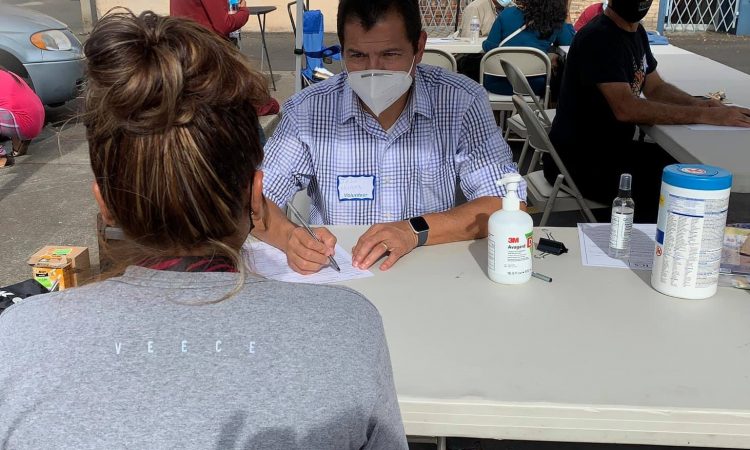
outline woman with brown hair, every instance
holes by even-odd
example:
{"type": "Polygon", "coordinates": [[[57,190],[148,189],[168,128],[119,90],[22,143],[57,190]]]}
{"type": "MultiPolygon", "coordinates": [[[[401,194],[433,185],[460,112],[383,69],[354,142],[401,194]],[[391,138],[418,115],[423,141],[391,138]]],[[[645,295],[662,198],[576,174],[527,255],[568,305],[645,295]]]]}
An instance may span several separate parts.
{"type": "Polygon", "coordinates": [[[119,225],[141,253],[136,264],[127,268],[123,275],[83,287],[30,298],[7,309],[0,318],[0,448],[255,448],[406,449],[381,319],[375,308],[361,294],[339,287],[281,283],[256,277],[244,268],[239,251],[252,227],[265,227],[261,164],[263,153],[257,135],[255,106],[268,97],[264,81],[229,43],[197,24],[148,12],[137,17],[129,13],[106,16],[98,23],[84,47],[89,63],[85,123],[95,181],[93,191],[105,221],[119,225]]]}

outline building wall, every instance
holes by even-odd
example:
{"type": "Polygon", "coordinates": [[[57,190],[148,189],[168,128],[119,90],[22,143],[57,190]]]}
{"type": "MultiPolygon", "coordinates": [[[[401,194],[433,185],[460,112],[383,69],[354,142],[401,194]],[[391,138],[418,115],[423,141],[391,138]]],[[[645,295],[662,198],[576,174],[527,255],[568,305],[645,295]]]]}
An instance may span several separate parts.
{"type": "MultiPolygon", "coordinates": [[[[585,8],[594,3],[601,3],[597,0],[571,0],[569,10],[570,16],[573,24],[575,22],[585,8]]],[[[644,27],[648,30],[657,30],[657,19],[660,0],[654,0],[648,14],[643,21],[644,27]]]]}
{"type": "MultiPolygon", "coordinates": [[[[117,6],[125,6],[137,13],[149,9],[161,14],[169,14],[169,0],[96,0],[98,17],[100,17],[110,9],[117,6]]],[[[276,6],[277,10],[267,15],[266,20],[266,31],[271,32],[291,32],[291,25],[287,10],[287,5],[290,0],[246,0],[250,6],[258,6],[263,5],[276,6]]],[[[336,32],[336,13],[338,0],[310,0],[310,8],[319,9],[323,12],[325,19],[325,31],[330,32],[336,32]]],[[[574,22],[585,8],[590,5],[599,1],[597,0],[570,0],[570,18],[574,22]]],[[[654,0],[648,15],[643,22],[647,29],[655,30],[660,0],[654,0]]],[[[252,15],[243,31],[258,31],[258,19],[252,15]]],[[[294,15],[296,10],[293,6],[292,12],[294,15]]]]}

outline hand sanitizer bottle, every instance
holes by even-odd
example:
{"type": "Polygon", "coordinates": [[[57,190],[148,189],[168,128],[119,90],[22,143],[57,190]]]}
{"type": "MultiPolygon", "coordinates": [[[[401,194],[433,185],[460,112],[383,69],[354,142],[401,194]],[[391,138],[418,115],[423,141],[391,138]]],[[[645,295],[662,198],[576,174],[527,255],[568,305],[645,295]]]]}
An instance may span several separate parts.
{"type": "Polygon", "coordinates": [[[507,174],[496,183],[500,186],[505,185],[507,193],[502,202],[502,209],[492,214],[489,219],[488,254],[488,276],[493,281],[505,284],[521,284],[529,280],[532,274],[533,224],[531,216],[524,211],[520,210],[520,200],[518,196],[518,191],[522,178],[518,173],[507,174]]]}
{"type": "Polygon", "coordinates": [[[237,0],[228,0],[229,4],[229,9],[228,13],[231,14],[236,14],[239,10],[239,1],[237,0]]]}
{"type": "Polygon", "coordinates": [[[476,44],[478,42],[480,30],[480,22],[478,17],[477,16],[473,16],[470,23],[471,38],[471,42],[472,44],[476,44]]]}
{"type": "Polygon", "coordinates": [[[630,251],[630,241],[633,224],[634,210],[634,202],[631,197],[632,176],[626,173],[621,175],[618,196],[614,199],[612,208],[609,247],[609,255],[614,258],[628,258],[630,251]]]}

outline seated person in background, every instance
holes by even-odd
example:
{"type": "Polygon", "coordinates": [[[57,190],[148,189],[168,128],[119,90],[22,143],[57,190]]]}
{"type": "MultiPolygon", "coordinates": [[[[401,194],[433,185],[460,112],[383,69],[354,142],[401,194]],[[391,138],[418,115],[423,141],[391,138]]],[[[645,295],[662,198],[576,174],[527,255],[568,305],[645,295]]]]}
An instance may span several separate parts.
{"type": "Polygon", "coordinates": [[[480,24],[480,37],[487,36],[498,14],[504,8],[498,0],[473,0],[465,7],[461,14],[460,37],[471,37],[471,19],[476,16],[479,20],[480,24]]]}
{"type": "MultiPolygon", "coordinates": [[[[563,79],[560,101],[550,134],[551,141],[584,197],[607,205],[616,197],[620,173],[627,172],[633,174],[633,196],[636,206],[635,221],[655,223],[663,167],[675,161],[656,144],[633,141],[636,124],[683,124],[700,123],[750,127],[750,110],[725,106],[715,100],[697,99],[662,80],[657,71],[657,62],[652,55],[645,30],[639,23],[650,7],[650,1],[610,0],[608,8],[577,35],[570,49],[563,79]]],[[[551,184],[559,172],[551,157],[544,154],[544,175],[551,184]]]]}
{"type": "Polygon", "coordinates": [[[30,140],[38,136],[44,126],[45,118],[44,107],[35,92],[27,85],[25,81],[15,74],[0,68],[0,167],[14,165],[14,156],[19,156],[25,153],[30,140]]]}
{"type": "Polygon", "coordinates": [[[317,229],[322,245],[286,219],[282,209],[303,188],[312,200],[311,223],[331,225],[346,224],[373,225],[359,240],[352,253],[354,266],[366,269],[384,255],[388,256],[380,267],[384,271],[415,247],[485,237],[489,215],[500,208],[505,189],[494,184],[503,174],[518,171],[496,124],[484,89],[464,77],[436,67],[419,65],[426,41],[417,0],[341,0],[338,11],[338,36],[343,46],[344,72],[295,94],[285,105],[282,121],[265,147],[265,193],[272,202],[269,229],[256,228],[254,235],[286,252],[290,267],[299,273],[314,273],[327,264],[336,240],[328,229],[317,229]],[[468,202],[456,207],[457,179],[468,202]]]}
{"type": "MultiPolygon", "coordinates": [[[[534,47],[547,54],[556,46],[565,46],[571,44],[574,33],[573,27],[565,21],[568,14],[567,9],[568,0],[523,0],[518,6],[504,9],[497,18],[487,39],[482,44],[485,53],[500,46],[509,47],[534,47]]],[[[484,85],[487,90],[494,93],[504,95],[512,95],[513,91],[509,82],[503,77],[484,75],[484,85]]],[[[529,77],[530,85],[538,95],[543,95],[546,81],[544,76],[529,77]]]]}
{"type": "Polygon", "coordinates": [[[269,97],[265,81],[229,43],[193,22],[146,12],[137,18],[130,13],[102,17],[85,44],[89,73],[85,121],[95,182],[93,192],[105,222],[118,224],[134,246],[136,264],[127,268],[122,276],[77,288],[29,298],[9,307],[0,317],[0,446],[4,448],[102,448],[407,449],[381,318],[375,308],[361,295],[342,287],[282,283],[255,276],[245,267],[239,252],[251,228],[263,217],[262,174],[257,168],[264,156],[257,137],[255,108],[269,97]]]}
{"type": "Polygon", "coordinates": [[[574,28],[576,32],[580,31],[584,26],[597,16],[603,13],[607,6],[607,0],[603,0],[601,1],[590,5],[583,11],[574,24],[574,28]]]}
{"type": "Polygon", "coordinates": [[[180,17],[191,19],[195,21],[218,34],[228,40],[230,33],[240,29],[245,25],[249,18],[249,13],[247,9],[245,0],[240,0],[238,12],[230,15],[228,0],[170,0],[170,15],[180,17]]]}

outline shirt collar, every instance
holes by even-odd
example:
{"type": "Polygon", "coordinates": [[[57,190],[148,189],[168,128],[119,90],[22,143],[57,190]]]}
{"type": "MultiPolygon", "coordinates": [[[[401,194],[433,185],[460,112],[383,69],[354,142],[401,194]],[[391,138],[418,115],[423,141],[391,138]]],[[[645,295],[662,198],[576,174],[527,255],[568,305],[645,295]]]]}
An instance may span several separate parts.
{"type": "MultiPolygon", "coordinates": [[[[410,116],[414,114],[420,114],[427,118],[432,118],[432,110],[430,98],[425,84],[423,70],[418,64],[412,85],[415,95],[411,95],[406,107],[410,116]]],[[[343,76],[344,84],[340,101],[340,123],[344,123],[354,118],[359,114],[366,114],[356,94],[351,88],[347,80],[347,76],[346,72],[343,76]]]]}

